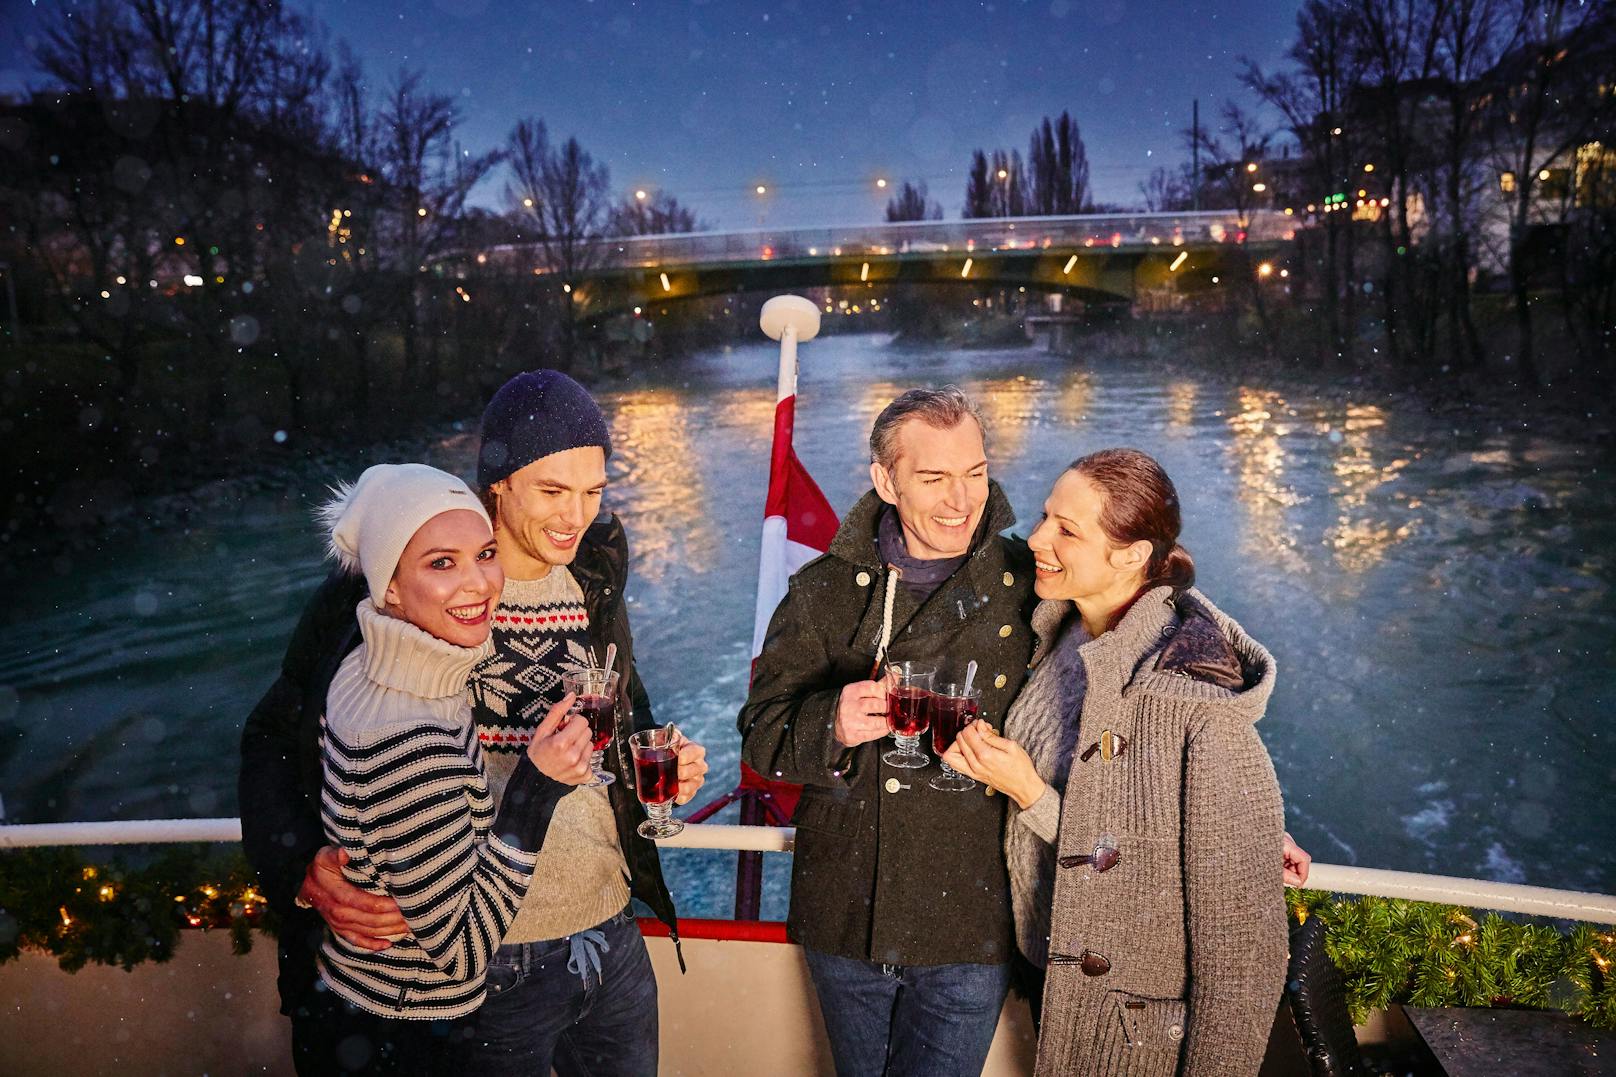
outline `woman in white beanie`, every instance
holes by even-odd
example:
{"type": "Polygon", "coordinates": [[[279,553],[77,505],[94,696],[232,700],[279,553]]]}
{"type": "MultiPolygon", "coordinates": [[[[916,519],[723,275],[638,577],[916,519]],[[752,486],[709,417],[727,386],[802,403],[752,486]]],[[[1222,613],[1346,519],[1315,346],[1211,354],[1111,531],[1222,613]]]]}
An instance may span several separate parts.
{"type": "Polygon", "coordinates": [[[380,951],[362,949],[327,928],[318,959],[331,1073],[449,1073],[461,1039],[462,1021],[482,1003],[487,964],[525,896],[549,820],[559,798],[588,777],[589,735],[583,721],[565,722],[570,695],[551,709],[513,775],[496,817],[465,690],[470,670],[491,651],[489,624],[503,584],[488,516],[465,482],[424,464],[374,465],[321,510],[333,557],[367,581],[369,593],[356,612],[363,643],[344,660],[329,689],[324,722],[322,816],[327,836],[348,854],[344,874],[356,886],[396,900],[411,931],[380,951]]]}

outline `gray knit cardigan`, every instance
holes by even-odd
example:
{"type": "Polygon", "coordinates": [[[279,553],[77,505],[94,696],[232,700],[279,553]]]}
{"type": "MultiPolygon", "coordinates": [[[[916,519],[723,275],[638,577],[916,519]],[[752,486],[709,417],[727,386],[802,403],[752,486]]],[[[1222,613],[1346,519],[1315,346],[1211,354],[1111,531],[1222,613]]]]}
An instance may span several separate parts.
{"type": "MultiPolygon", "coordinates": [[[[1284,814],[1275,773],[1254,727],[1273,689],[1275,670],[1271,655],[1194,589],[1178,595],[1161,586],[1139,599],[1117,627],[1081,648],[1088,683],[1056,841],[1060,858],[1092,853],[1101,835],[1112,836],[1122,859],[1104,874],[1085,864],[1057,868],[1036,1075],[1087,1077],[1253,1077],[1259,1070],[1284,979],[1287,936],[1280,857],[1284,814]],[[1244,686],[1239,692],[1156,666],[1163,647],[1191,618],[1222,633],[1243,666],[1244,686]],[[1125,748],[1108,761],[1099,750],[1081,758],[1107,731],[1125,739],[1125,748]]],[[[1074,610],[1070,603],[1042,603],[1032,619],[1044,651],[1074,610]]]]}

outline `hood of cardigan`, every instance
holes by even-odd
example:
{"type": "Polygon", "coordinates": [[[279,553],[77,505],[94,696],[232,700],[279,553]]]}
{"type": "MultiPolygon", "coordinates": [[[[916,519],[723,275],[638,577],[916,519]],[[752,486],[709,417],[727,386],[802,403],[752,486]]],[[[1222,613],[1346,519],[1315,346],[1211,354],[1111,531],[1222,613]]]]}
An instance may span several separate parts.
{"type": "MultiPolygon", "coordinates": [[[[1276,668],[1272,654],[1193,587],[1178,593],[1164,585],[1141,595],[1116,627],[1084,645],[1082,650],[1101,649],[1114,653],[1133,672],[1122,692],[1142,691],[1173,698],[1200,700],[1219,704],[1219,710],[1254,722],[1261,719],[1273,690],[1276,668]]],[[[1066,623],[1078,613],[1074,602],[1044,600],[1037,606],[1030,621],[1038,640],[1033,660],[1035,666],[1043,659],[1066,623]]]]}

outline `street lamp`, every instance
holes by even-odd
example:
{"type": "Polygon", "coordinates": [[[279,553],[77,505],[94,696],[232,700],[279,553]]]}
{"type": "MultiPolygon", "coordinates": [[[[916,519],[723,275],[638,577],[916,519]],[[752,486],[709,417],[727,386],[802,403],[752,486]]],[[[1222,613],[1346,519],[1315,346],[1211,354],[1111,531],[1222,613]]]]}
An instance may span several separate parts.
{"type": "Polygon", "coordinates": [[[878,178],[876,181],[876,185],[878,189],[885,189],[888,185],[888,181],[884,178],[878,178]]]}
{"type": "Polygon", "coordinates": [[[640,201],[645,201],[648,196],[648,192],[643,189],[637,189],[634,193],[635,198],[640,201]]]}
{"type": "Polygon", "coordinates": [[[755,193],[760,196],[764,195],[768,192],[766,186],[762,184],[758,184],[755,188],[755,193]]]}

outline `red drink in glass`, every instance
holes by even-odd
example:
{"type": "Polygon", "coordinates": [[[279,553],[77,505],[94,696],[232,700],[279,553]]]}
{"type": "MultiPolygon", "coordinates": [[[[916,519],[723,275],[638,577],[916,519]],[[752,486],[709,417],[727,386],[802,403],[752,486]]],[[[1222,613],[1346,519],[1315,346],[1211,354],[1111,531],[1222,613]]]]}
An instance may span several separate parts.
{"type": "Polygon", "coordinates": [[[931,730],[934,750],[939,757],[946,753],[951,747],[961,730],[980,717],[977,699],[957,696],[937,696],[932,703],[932,715],[931,730]]]}
{"type": "Polygon", "coordinates": [[[617,697],[618,675],[615,671],[601,668],[580,668],[566,671],[562,675],[563,688],[574,697],[573,713],[586,721],[590,729],[592,749],[591,769],[595,778],[584,785],[595,787],[612,784],[616,778],[604,769],[605,750],[612,742],[615,720],[615,702],[617,697]]]}
{"type": "Polygon", "coordinates": [[[610,743],[614,729],[615,699],[607,696],[585,695],[578,698],[576,704],[577,709],[587,721],[592,735],[592,750],[601,751],[610,743]]]}
{"type": "Polygon", "coordinates": [[[674,800],[678,792],[678,753],[672,748],[640,749],[634,753],[638,798],[645,804],[661,804],[674,800]]]}
{"type": "Polygon", "coordinates": [[[931,722],[931,711],[934,700],[933,694],[922,688],[906,686],[897,686],[888,693],[888,723],[892,732],[901,736],[917,736],[926,732],[931,722]]]}

